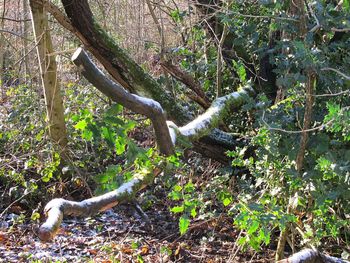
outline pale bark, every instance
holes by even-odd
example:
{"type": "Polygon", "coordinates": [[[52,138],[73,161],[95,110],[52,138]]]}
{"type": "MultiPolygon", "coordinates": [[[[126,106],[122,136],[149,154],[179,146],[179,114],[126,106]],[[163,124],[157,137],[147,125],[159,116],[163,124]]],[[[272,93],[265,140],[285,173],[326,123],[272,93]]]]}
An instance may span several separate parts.
{"type": "Polygon", "coordinates": [[[24,68],[24,75],[25,83],[27,83],[28,76],[30,75],[29,61],[28,42],[28,33],[29,29],[27,19],[26,21],[28,10],[28,2],[27,0],[23,0],[23,50],[24,68]]]}
{"type": "Polygon", "coordinates": [[[41,225],[39,231],[39,238],[44,241],[49,241],[54,237],[63,219],[63,215],[68,215],[83,216],[87,217],[108,209],[124,201],[131,201],[136,193],[153,181],[154,176],[156,176],[160,173],[160,169],[154,171],[144,174],[146,173],[135,174],[132,180],[123,184],[117,189],[100,196],[84,200],[80,202],[76,202],[63,199],[60,198],[51,200],[45,207],[44,211],[47,215],[47,219],[44,224],[41,225]]]}
{"type": "Polygon", "coordinates": [[[223,31],[220,40],[218,44],[217,53],[217,63],[216,82],[216,96],[217,98],[221,97],[223,92],[222,89],[222,85],[223,71],[222,73],[223,67],[223,56],[222,51],[223,53],[223,47],[225,40],[226,37],[228,33],[228,27],[225,23],[223,26],[223,31]]]}
{"type": "Polygon", "coordinates": [[[41,1],[37,1],[29,0],[32,18],[33,30],[36,42],[36,47],[41,77],[41,80],[44,92],[47,115],[48,127],[50,138],[55,144],[59,146],[62,154],[61,156],[64,157],[65,151],[67,144],[67,139],[66,128],[64,118],[64,114],[63,103],[58,79],[57,78],[57,67],[54,55],[49,55],[53,53],[52,42],[48,25],[48,20],[46,11],[41,1]]]}
{"type": "Polygon", "coordinates": [[[276,262],[279,263],[348,263],[350,262],[339,258],[333,257],[323,254],[316,250],[309,249],[305,249],[297,253],[286,259],[280,260],[276,262]]]}
{"type": "Polygon", "coordinates": [[[230,113],[233,108],[238,108],[248,101],[247,100],[250,96],[254,94],[253,90],[250,86],[246,86],[238,91],[219,98],[215,100],[212,104],[205,112],[189,123],[181,127],[177,127],[174,123],[168,121],[168,125],[171,130],[172,140],[175,145],[176,141],[176,136],[181,136],[186,137],[191,140],[195,140],[204,136],[210,133],[213,129],[217,127],[224,118],[230,113]]]}
{"type": "Polygon", "coordinates": [[[116,102],[137,113],[145,115],[151,119],[155,132],[157,143],[161,153],[167,155],[174,153],[173,145],[170,138],[169,131],[166,124],[165,114],[160,104],[152,99],[141,97],[126,91],[119,85],[106,77],[105,74],[96,67],[83,49],[79,48],[73,55],[72,60],[76,66],[80,69],[83,76],[89,80],[89,82],[111,99],[116,102]]]}
{"type": "MultiPolygon", "coordinates": [[[[0,32],[0,79],[1,95],[1,99],[4,100],[5,98],[5,89],[2,87],[1,87],[4,83],[3,84],[4,76],[4,54],[5,50],[4,43],[5,43],[3,34],[4,33],[0,32]]],[[[4,29],[4,21],[5,23],[4,16],[6,8],[6,0],[4,0],[2,8],[2,17],[0,23],[0,30],[4,29]]]]}

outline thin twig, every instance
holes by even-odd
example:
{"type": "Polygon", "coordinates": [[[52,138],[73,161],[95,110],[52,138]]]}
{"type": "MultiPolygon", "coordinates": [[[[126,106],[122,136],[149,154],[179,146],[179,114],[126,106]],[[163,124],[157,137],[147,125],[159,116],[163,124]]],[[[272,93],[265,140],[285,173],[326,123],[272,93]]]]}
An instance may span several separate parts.
{"type": "Polygon", "coordinates": [[[346,32],[350,31],[350,28],[334,28],[334,27],[330,29],[334,32],[346,32]]]}
{"type": "Polygon", "coordinates": [[[340,75],[346,79],[346,80],[350,80],[350,76],[349,76],[338,70],[334,68],[328,67],[324,67],[326,68],[322,68],[321,71],[332,71],[340,75]]]}

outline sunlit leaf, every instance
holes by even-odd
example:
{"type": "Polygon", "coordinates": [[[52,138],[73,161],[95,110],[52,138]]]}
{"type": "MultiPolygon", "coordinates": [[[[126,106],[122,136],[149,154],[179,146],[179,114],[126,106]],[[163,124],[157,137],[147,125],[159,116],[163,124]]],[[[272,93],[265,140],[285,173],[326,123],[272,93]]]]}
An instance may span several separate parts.
{"type": "Polygon", "coordinates": [[[182,235],[186,233],[190,224],[190,221],[187,217],[183,216],[182,216],[179,221],[179,226],[180,234],[182,235]]]}

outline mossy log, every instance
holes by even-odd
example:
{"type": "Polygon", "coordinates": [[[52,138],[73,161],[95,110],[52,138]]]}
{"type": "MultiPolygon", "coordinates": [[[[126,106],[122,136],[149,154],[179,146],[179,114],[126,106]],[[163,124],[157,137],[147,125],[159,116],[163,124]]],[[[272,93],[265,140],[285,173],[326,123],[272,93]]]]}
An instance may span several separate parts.
{"type": "Polygon", "coordinates": [[[174,123],[168,121],[168,125],[170,130],[171,137],[174,144],[176,143],[176,136],[182,136],[187,138],[191,140],[191,141],[196,140],[210,133],[213,129],[217,127],[223,119],[230,113],[233,108],[238,108],[244,104],[254,93],[253,89],[248,85],[238,91],[219,98],[215,100],[212,104],[204,113],[200,115],[195,119],[187,124],[181,127],[177,127],[174,123]]]}

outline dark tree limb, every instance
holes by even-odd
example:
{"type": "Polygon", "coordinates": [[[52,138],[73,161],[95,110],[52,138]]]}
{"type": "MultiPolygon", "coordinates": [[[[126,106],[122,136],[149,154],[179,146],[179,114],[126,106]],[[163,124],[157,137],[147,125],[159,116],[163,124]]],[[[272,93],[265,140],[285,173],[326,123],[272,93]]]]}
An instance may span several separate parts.
{"type": "Polygon", "coordinates": [[[205,94],[199,82],[194,79],[190,74],[182,70],[178,67],[172,64],[171,61],[161,61],[160,64],[166,72],[168,72],[171,76],[185,84],[188,87],[198,96],[194,100],[205,109],[209,108],[210,104],[209,100],[205,94]]]}
{"type": "Polygon", "coordinates": [[[141,66],[134,61],[115,41],[115,40],[104,31],[97,22],[94,17],[87,0],[62,0],[63,5],[66,13],[74,30],[79,33],[78,37],[82,40],[87,49],[96,57],[116,81],[126,89],[141,96],[151,98],[159,102],[167,113],[170,116],[180,123],[187,123],[191,118],[190,114],[181,107],[175,100],[159,83],[143,70],[141,66]]]}

